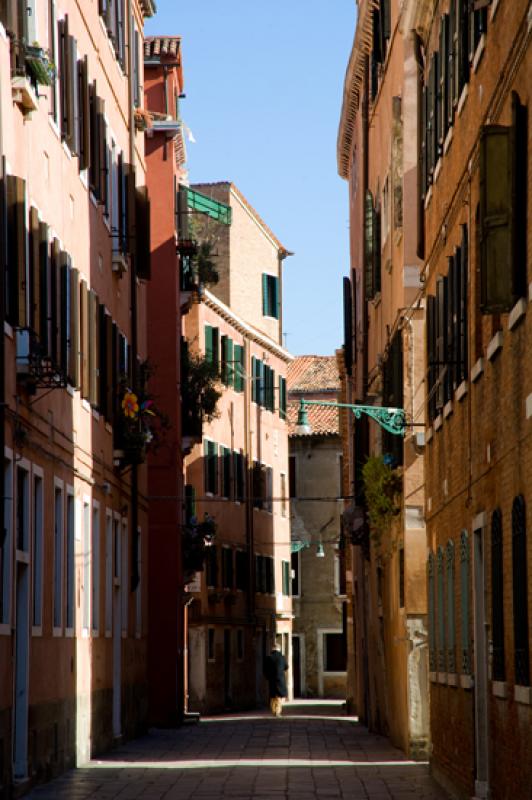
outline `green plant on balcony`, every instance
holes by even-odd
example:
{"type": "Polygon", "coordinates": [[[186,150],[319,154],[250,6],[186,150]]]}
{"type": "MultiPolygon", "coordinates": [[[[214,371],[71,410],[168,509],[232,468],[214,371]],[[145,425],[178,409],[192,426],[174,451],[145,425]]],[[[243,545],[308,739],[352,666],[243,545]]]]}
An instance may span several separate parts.
{"type": "Polygon", "coordinates": [[[195,516],[192,516],[183,528],[182,543],[183,567],[184,580],[185,584],[191,583],[194,579],[196,573],[203,571],[208,548],[212,546],[216,535],[216,524],[214,519],[206,513],[204,519],[201,523],[195,516]]]}
{"type": "Polygon", "coordinates": [[[222,394],[220,387],[220,374],[218,366],[201,354],[190,352],[189,342],[183,341],[181,357],[181,387],[183,435],[201,437],[203,421],[210,421],[217,416],[217,404],[222,394]]]}
{"type": "Polygon", "coordinates": [[[26,70],[30,77],[33,83],[48,86],[55,80],[56,74],[56,68],[54,63],[50,58],[46,50],[37,43],[31,45],[25,45],[24,50],[24,58],[26,70]]]}
{"type": "Polygon", "coordinates": [[[375,544],[380,544],[383,534],[389,530],[393,518],[401,512],[400,496],[402,491],[402,477],[399,471],[393,468],[386,463],[382,456],[369,456],[362,469],[362,480],[368,520],[371,531],[371,537],[375,544]]]}
{"type": "Polygon", "coordinates": [[[119,385],[119,399],[118,420],[115,424],[115,443],[121,467],[144,462],[148,451],[156,449],[162,437],[169,427],[168,417],[158,409],[148,389],[149,379],[153,373],[153,366],[146,360],[139,365],[137,385],[133,388],[125,375],[121,379],[119,385]]]}

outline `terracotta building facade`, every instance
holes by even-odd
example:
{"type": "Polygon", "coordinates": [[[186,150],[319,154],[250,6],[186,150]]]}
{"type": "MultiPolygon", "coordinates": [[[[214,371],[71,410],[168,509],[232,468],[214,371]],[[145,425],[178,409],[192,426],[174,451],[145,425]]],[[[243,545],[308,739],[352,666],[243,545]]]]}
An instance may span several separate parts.
{"type": "Polygon", "coordinates": [[[288,253],[233,183],[193,185],[189,190],[188,207],[207,211],[204,221],[195,221],[195,231],[213,243],[213,257],[219,281],[198,286],[185,301],[183,324],[186,351],[215,366],[219,396],[216,413],[195,431],[189,430],[190,419],[183,423],[189,451],[185,459],[185,487],[188,525],[211,521],[216,532],[206,548],[204,569],[197,571],[189,584],[188,629],[188,706],[190,711],[211,712],[230,708],[241,709],[263,705],[268,699],[262,670],[264,658],[277,636],[288,659],[291,651],[292,603],[290,595],[290,525],[288,503],[288,431],[286,417],[286,371],[292,357],[281,345],[281,311],[282,263],[288,253]]]}
{"type": "Polygon", "coordinates": [[[146,223],[144,136],[134,128],[135,107],[142,105],[142,43],[144,18],[155,10],[150,0],[112,3],[30,2],[2,2],[0,24],[0,143],[1,167],[0,234],[2,269],[1,423],[4,460],[2,507],[4,534],[0,543],[0,786],[22,788],[80,763],[120,739],[138,734],[147,725],[147,555],[146,470],[141,457],[149,429],[126,414],[126,395],[141,394],[142,364],[146,358],[145,280],[150,243],[136,234],[146,223]]]}

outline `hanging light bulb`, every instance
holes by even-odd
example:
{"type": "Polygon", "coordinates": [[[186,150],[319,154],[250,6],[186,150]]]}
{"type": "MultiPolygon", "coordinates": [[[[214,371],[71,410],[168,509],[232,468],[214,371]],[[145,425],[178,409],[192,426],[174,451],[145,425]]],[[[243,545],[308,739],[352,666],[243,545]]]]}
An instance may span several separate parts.
{"type": "Polygon", "coordinates": [[[320,541],[317,546],[316,557],[323,558],[325,557],[325,553],[323,543],[320,541]]]}

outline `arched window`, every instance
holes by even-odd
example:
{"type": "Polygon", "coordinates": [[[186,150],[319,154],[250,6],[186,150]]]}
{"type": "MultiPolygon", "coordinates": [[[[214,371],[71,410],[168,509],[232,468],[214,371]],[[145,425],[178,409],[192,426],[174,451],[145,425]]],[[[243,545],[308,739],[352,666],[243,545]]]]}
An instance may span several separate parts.
{"type": "Polygon", "coordinates": [[[446,647],[445,624],[444,562],[444,555],[443,548],[440,546],[437,551],[437,607],[438,629],[438,672],[446,672],[446,647]]]}
{"type": "Polygon", "coordinates": [[[493,660],[492,675],[494,681],[505,681],[504,634],[504,604],[503,581],[503,539],[502,516],[500,509],[496,509],[492,514],[491,531],[491,603],[493,660]]]}
{"type": "Polygon", "coordinates": [[[469,573],[470,553],[469,536],[467,530],[462,530],[460,537],[460,585],[461,607],[461,651],[462,659],[461,668],[462,674],[467,675],[471,673],[470,631],[470,596],[469,592],[470,580],[469,573]]]}
{"type": "Polygon", "coordinates": [[[455,549],[453,540],[449,540],[446,546],[446,571],[447,615],[447,669],[449,673],[456,673],[455,613],[455,549]]]}
{"type": "Polygon", "coordinates": [[[528,604],[527,571],[526,515],[524,498],[520,495],[514,499],[512,510],[512,560],[513,594],[514,636],[515,684],[525,686],[530,686],[529,644],[528,635],[528,604]]]}
{"type": "Polygon", "coordinates": [[[431,552],[428,557],[427,563],[428,581],[428,616],[429,652],[429,671],[436,672],[437,668],[435,626],[435,583],[434,554],[431,552]]]}

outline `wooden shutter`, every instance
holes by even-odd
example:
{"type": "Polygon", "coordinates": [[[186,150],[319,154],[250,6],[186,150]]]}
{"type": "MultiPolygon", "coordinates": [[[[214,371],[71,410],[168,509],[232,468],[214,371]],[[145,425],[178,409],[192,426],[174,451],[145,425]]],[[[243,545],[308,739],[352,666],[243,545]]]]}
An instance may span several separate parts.
{"type": "Polygon", "coordinates": [[[454,121],[455,85],[454,73],[455,67],[455,47],[456,19],[455,10],[456,12],[455,0],[451,0],[449,17],[447,17],[448,21],[447,52],[446,50],[447,66],[447,85],[446,89],[447,101],[447,126],[451,127],[454,121]]]}
{"type": "Polygon", "coordinates": [[[89,93],[88,70],[88,57],[86,56],[78,63],[78,87],[79,121],[78,128],[79,146],[78,150],[79,158],[79,167],[80,171],[88,168],[90,163],[90,108],[89,93]]]}
{"type": "Polygon", "coordinates": [[[469,279],[468,268],[469,261],[468,242],[468,227],[464,224],[462,227],[462,237],[460,251],[460,281],[461,285],[460,298],[460,376],[461,380],[466,380],[468,376],[469,363],[468,318],[468,283],[469,279]]]}
{"type": "Polygon", "coordinates": [[[7,312],[9,304],[9,300],[7,296],[8,290],[8,239],[9,235],[8,224],[8,198],[6,172],[6,160],[4,156],[0,156],[1,161],[0,178],[0,275],[4,281],[4,289],[6,293],[4,297],[6,319],[8,315],[7,312]]]}
{"type": "Polygon", "coordinates": [[[80,382],[81,386],[81,395],[83,399],[89,400],[90,394],[89,346],[89,293],[86,281],[80,281],[80,359],[81,363],[80,368],[81,378],[80,382]]]}
{"type": "Polygon", "coordinates": [[[382,44],[383,39],[382,34],[382,24],[380,8],[374,8],[372,17],[373,25],[373,58],[376,63],[382,63],[384,59],[382,44]]]}
{"type": "Polygon", "coordinates": [[[428,407],[427,411],[429,420],[433,419],[435,415],[434,387],[435,383],[435,363],[436,358],[435,349],[435,298],[432,294],[427,296],[426,319],[427,349],[427,385],[428,407]]]}
{"type": "Polygon", "coordinates": [[[26,217],[26,192],[24,179],[9,175],[7,179],[8,235],[8,268],[6,284],[7,320],[11,325],[23,327],[27,325],[26,296],[26,256],[27,240],[26,217]]]}
{"type": "Polygon", "coordinates": [[[73,36],[69,35],[66,40],[66,98],[67,102],[66,113],[66,143],[73,155],[79,155],[79,132],[80,128],[79,107],[79,77],[77,57],[77,44],[76,40],[73,36]]]}
{"type": "Polygon", "coordinates": [[[468,40],[469,18],[469,10],[468,6],[469,0],[457,0],[458,5],[457,18],[458,33],[457,37],[458,43],[458,52],[457,65],[458,71],[457,78],[457,103],[465,85],[469,79],[469,63],[468,40]]]}
{"type": "Polygon", "coordinates": [[[49,359],[52,357],[51,348],[52,334],[51,329],[51,302],[52,294],[49,231],[48,225],[41,222],[39,226],[39,248],[40,292],[40,320],[39,324],[40,338],[40,342],[43,356],[49,359]]]}
{"type": "Polygon", "coordinates": [[[100,166],[99,162],[100,152],[98,137],[98,108],[96,82],[92,82],[88,87],[89,107],[89,186],[96,196],[98,192],[98,180],[100,172],[100,166]]]}
{"type": "Polygon", "coordinates": [[[374,238],[373,249],[373,288],[374,294],[380,293],[381,289],[381,210],[379,206],[379,209],[374,209],[373,214],[373,226],[372,226],[374,238]]]}
{"type": "Polygon", "coordinates": [[[375,292],[374,283],[374,266],[373,264],[374,254],[373,250],[375,237],[374,230],[374,210],[373,197],[371,191],[367,190],[365,198],[365,225],[364,236],[365,258],[365,300],[371,300],[374,296],[375,292]]]}
{"type": "Polygon", "coordinates": [[[346,371],[348,375],[352,375],[353,355],[353,317],[352,312],[353,308],[351,286],[351,281],[349,277],[343,277],[343,312],[344,334],[344,362],[346,371]]]}
{"type": "Polygon", "coordinates": [[[449,52],[450,30],[449,15],[441,16],[440,26],[439,86],[440,100],[439,127],[439,142],[442,154],[449,123],[449,52]]]}
{"type": "Polygon", "coordinates": [[[89,292],[88,303],[88,323],[89,353],[89,401],[92,407],[97,407],[98,403],[98,354],[98,339],[97,335],[98,327],[98,297],[92,288],[89,292]]]}
{"type": "Polygon", "coordinates": [[[137,277],[142,279],[149,280],[151,276],[151,210],[147,187],[143,186],[136,189],[135,218],[136,269],[137,277]]]}
{"type": "Polygon", "coordinates": [[[513,157],[512,167],[513,173],[513,196],[512,207],[514,211],[513,275],[513,297],[514,301],[527,294],[527,235],[529,202],[528,201],[528,191],[529,167],[527,170],[528,160],[528,110],[526,106],[521,104],[519,96],[516,92],[512,92],[512,123],[513,157]]]}
{"type": "Polygon", "coordinates": [[[391,0],[381,0],[381,8],[382,28],[383,40],[389,40],[391,36],[391,0]]]}
{"type": "Polygon", "coordinates": [[[450,393],[456,387],[457,367],[458,362],[456,349],[458,340],[457,319],[457,308],[459,304],[457,293],[457,287],[459,287],[459,282],[457,278],[456,264],[458,259],[455,255],[448,257],[448,291],[447,314],[447,346],[446,359],[448,367],[448,379],[447,384],[449,388],[447,400],[450,399],[450,393]]]}
{"type": "Polygon", "coordinates": [[[263,272],[262,279],[262,306],[263,316],[268,316],[269,310],[269,292],[268,275],[263,272]]]}
{"type": "Polygon", "coordinates": [[[436,362],[437,366],[436,373],[437,387],[436,394],[436,407],[438,411],[441,410],[444,404],[444,384],[445,380],[444,375],[444,367],[446,351],[446,287],[447,279],[443,277],[438,277],[436,285],[436,362]]]}
{"type": "Polygon", "coordinates": [[[235,371],[233,362],[234,358],[233,345],[233,341],[227,336],[225,346],[226,350],[225,354],[226,364],[226,372],[225,381],[228,386],[234,386],[234,379],[235,371]]]}
{"type": "Polygon", "coordinates": [[[29,314],[28,325],[40,341],[40,325],[41,321],[40,306],[41,299],[40,282],[40,228],[39,217],[37,209],[31,206],[29,216],[29,259],[28,282],[28,296],[29,314]]]}
{"type": "Polygon", "coordinates": [[[114,349],[113,344],[114,326],[110,314],[105,314],[106,334],[106,376],[105,380],[106,392],[107,421],[113,425],[115,408],[114,401],[114,349]]]}
{"type": "Polygon", "coordinates": [[[69,355],[68,374],[70,382],[74,388],[79,388],[80,379],[79,360],[79,304],[80,300],[79,285],[79,273],[77,269],[69,269],[70,289],[69,294],[70,310],[69,319],[70,323],[69,330],[69,355]]]}
{"type": "Polygon", "coordinates": [[[127,162],[124,166],[125,184],[125,215],[124,238],[124,253],[130,253],[134,258],[136,249],[135,245],[136,229],[136,194],[135,167],[127,162]]]}
{"type": "Polygon", "coordinates": [[[220,341],[219,330],[217,327],[213,327],[212,332],[212,346],[213,362],[217,368],[219,368],[220,360],[220,341]]]}
{"type": "Polygon", "coordinates": [[[107,174],[108,170],[107,163],[107,124],[105,120],[105,104],[103,99],[96,97],[97,136],[97,140],[96,145],[98,150],[97,163],[98,172],[95,176],[96,184],[95,188],[97,197],[103,205],[107,207],[108,198],[107,197],[107,174]]]}
{"type": "Polygon", "coordinates": [[[123,157],[123,153],[119,153],[117,159],[117,192],[118,206],[117,223],[118,227],[115,231],[112,227],[112,234],[113,252],[125,252],[124,244],[125,228],[126,206],[125,175],[125,167],[123,157]]]}
{"type": "Polygon", "coordinates": [[[213,328],[209,325],[205,325],[205,356],[207,361],[213,364],[213,328]]]}
{"type": "Polygon", "coordinates": [[[273,280],[274,294],[274,303],[273,307],[274,311],[273,315],[276,319],[280,320],[281,310],[281,303],[280,282],[280,278],[276,276],[273,280]]]}
{"type": "Polygon", "coordinates": [[[63,19],[58,22],[59,63],[59,84],[60,106],[60,121],[61,137],[63,141],[66,141],[68,130],[68,35],[68,14],[63,19]]]}
{"type": "Polygon", "coordinates": [[[61,284],[60,277],[60,245],[58,240],[54,237],[51,250],[51,355],[53,364],[56,369],[60,371],[61,359],[61,295],[60,288],[61,284]]]}
{"type": "Polygon", "coordinates": [[[440,89],[440,83],[439,79],[440,71],[440,55],[437,51],[432,54],[433,72],[433,119],[432,134],[433,140],[432,144],[433,160],[433,167],[435,167],[439,158],[441,149],[439,143],[440,120],[442,109],[442,99],[440,89]]]}
{"type": "Polygon", "coordinates": [[[70,343],[69,339],[70,319],[70,291],[69,266],[70,258],[66,252],[61,251],[60,256],[60,290],[59,294],[60,300],[59,308],[60,326],[60,335],[59,339],[60,349],[60,368],[63,375],[68,377],[69,359],[69,351],[70,343]]]}
{"type": "Polygon", "coordinates": [[[514,211],[514,182],[513,177],[512,128],[493,126],[485,126],[481,131],[480,152],[480,220],[481,254],[480,274],[481,284],[481,301],[480,305],[482,313],[495,313],[508,311],[513,303],[514,211]]]}

